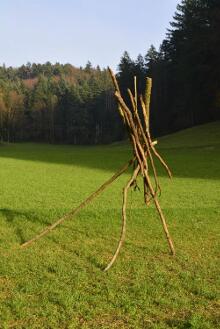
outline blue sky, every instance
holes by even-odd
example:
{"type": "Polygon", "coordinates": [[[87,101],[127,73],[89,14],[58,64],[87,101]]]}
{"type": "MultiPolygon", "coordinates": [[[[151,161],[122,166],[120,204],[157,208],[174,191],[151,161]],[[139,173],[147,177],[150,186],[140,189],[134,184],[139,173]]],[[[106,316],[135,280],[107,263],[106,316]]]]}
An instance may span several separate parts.
{"type": "Polygon", "coordinates": [[[154,44],[157,48],[164,37],[179,0],[56,0],[0,0],[0,38],[1,42],[0,65],[4,63],[8,66],[18,66],[30,62],[43,63],[47,61],[65,63],[70,63],[76,66],[85,65],[89,59],[94,66],[98,64],[102,67],[110,66],[115,70],[123,53],[126,49],[132,58],[136,58],[139,53],[145,54],[150,45],[154,44]]]}

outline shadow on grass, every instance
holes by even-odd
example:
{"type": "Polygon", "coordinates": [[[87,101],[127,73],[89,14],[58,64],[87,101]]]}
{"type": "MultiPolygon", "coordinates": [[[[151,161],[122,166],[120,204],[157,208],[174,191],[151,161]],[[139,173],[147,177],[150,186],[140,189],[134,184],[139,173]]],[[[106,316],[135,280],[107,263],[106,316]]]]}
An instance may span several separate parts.
{"type": "Polygon", "coordinates": [[[0,214],[2,214],[6,221],[10,223],[14,222],[14,221],[22,218],[26,220],[30,221],[34,223],[39,222],[44,225],[49,225],[49,222],[44,220],[42,220],[42,216],[37,215],[36,212],[28,211],[22,211],[14,210],[6,208],[2,208],[1,210],[0,208],[0,214]]]}
{"type": "MultiPolygon", "coordinates": [[[[74,253],[77,257],[82,257],[99,270],[103,270],[106,264],[104,256],[105,246],[110,246],[111,253],[113,254],[116,248],[121,229],[120,222],[120,211],[113,211],[111,222],[109,219],[110,214],[109,209],[101,212],[97,218],[97,210],[93,211],[89,210],[83,210],[83,216],[79,218],[79,215],[60,225],[42,239],[44,241],[43,246],[54,251],[57,247],[70,254],[74,253]],[[96,255],[100,250],[103,254],[103,259],[96,255]]],[[[159,219],[154,209],[150,208],[140,218],[138,215],[143,208],[135,209],[132,216],[135,220],[134,222],[128,213],[128,236],[126,239],[126,250],[133,250],[137,253],[148,255],[153,249],[159,253],[155,256],[159,261],[161,256],[169,255],[159,219]],[[148,221],[144,220],[146,213],[148,213],[148,221]]],[[[192,209],[184,208],[183,211],[186,219],[183,226],[182,218],[176,219],[178,214],[178,207],[170,210],[168,218],[171,233],[174,237],[174,241],[178,251],[181,245],[187,245],[189,240],[194,241],[192,246],[197,250],[208,243],[208,238],[204,235],[208,222],[213,231],[209,227],[209,233],[212,238],[218,240],[217,229],[215,233],[215,222],[213,219],[215,216],[215,208],[209,209],[209,220],[207,223],[207,217],[204,213],[204,208],[196,208],[193,213],[192,209]],[[178,237],[181,241],[181,244],[178,243],[178,237]]],[[[43,230],[49,223],[43,220],[43,213],[38,214],[32,211],[20,211],[4,208],[0,210],[0,214],[13,228],[13,233],[17,236],[16,243],[21,244],[35,236],[43,230]]],[[[50,219],[51,224],[55,222],[58,218],[50,219]]],[[[7,234],[4,240],[8,239],[7,234]]],[[[37,244],[40,240],[33,243],[37,244]]],[[[163,210],[167,211],[167,207],[163,210]]]]}
{"type": "Polygon", "coordinates": [[[33,224],[37,222],[40,223],[45,226],[49,225],[49,222],[42,219],[42,216],[37,215],[35,212],[27,211],[21,211],[4,208],[0,209],[0,215],[9,223],[14,227],[15,233],[18,237],[21,243],[25,242],[26,238],[24,235],[24,231],[23,226],[25,220],[26,224],[28,222],[32,222],[33,224]]]}
{"type": "MultiPolygon", "coordinates": [[[[43,219],[39,216],[36,216],[36,213],[32,212],[28,212],[13,210],[4,208],[0,210],[0,214],[13,228],[13,230],[18,239],[20,245],[32,238],[42,231],[46,227],[50,224],[49,223],[41,220],[43,219]],[[27,235],[26,226],[24,226],[22,220],[29,221],[33,223],[40,222],[42,225],[41,229],[34,228],[31,234],[29,231],[29,238],[27,235]]],[[[70,253],[74,253],[79,256],[79,252],[80,248],[74,251],[74,248],[70,247],[71,239],[67,241],[63,239],[63,235],[61,232],[60,238],[55,233],[55,236],[52,234],[58,230],[58,232],[61,227],[65,229],[71,230],[71,234],[74,234],[79,240],[82,239],[86,242],[89,236],[88,230],[82,230],[77,227],[72,229],[64,224],[62,225],[41,239],[45,239],[47,244],[53,243],[60,246],[64,250],[70,253]]],[[[97,268],[97,269],[102,270],[104,269],[104,265],[100,263],[94,256],[88,256],[86,260],[97,268]]],[[[50,222],[53,223],[58,219],[57,218],[50,222]]],[[[34,244],[38,244],[38,241],[35,241],[34,244]]],[[[27,230],[30,231],[30,229],[27,230]]]]}
{"type": "MultiPolygon", "coordinates": [[[[17,235],[20,240],[21,244],[29,239],[30,239],[38,234],[48,226],[52,224],[58,220],[62,215],[61,213],[48,221],[42,218],[49,217],[43,213],[37,213],[33,211],[26,211],[14,210],[6,208],[2,208],[0,211],[0,217],[2,216],[4,220],[12,226],[13,226],[15,234],[17,235]],[[41,227],[32,227],[32,233],[29,233],[29,238],[25,232],[27,224],[30,228],[30,223],[39,225],[40,223],[41,227]],[[23,227],[25,223],[25,228],[23,227]]],[[[59,228],[66,229],[70,229],[69,223],[72,219],[76,219],[77,217],[76,215],[60,225],[44,237],[49,239],[54,243],[58,243],[60,242],[57,238],[53,236],[52,232],[56,232],[59,228]]],[[[74,232],[76,236],[84,235],[85,239],[89,237],[89,234],[87,230],[79,229],[78,227],[74,227],[74,232]]],[[[90,214],[86,217],[91,217],[92,212],[86,212],[90,214]]],[[[63,211],[63,216],[67,212],[63,211]]]]}
{"type": "MultiPolygon", "coordinates": [[[[115,172],[121,168],[128,160],[132,158],[132,154],[131,147],[127,144],[119,144],[107,146],[97,146],[85,147],[61,145],[33,144],[26,143],[22,144],[13,144],[3,146],[0,150],[0,158],[7,158],[37,162],[52,164],[57,164],[103,170],[111,172],[115,172]]],[[[216,179],[220,179],[220,173],[219,169],[220,163],[220,145],[217,144],[212,146],[180,148],[168,148],[160,150],[161,154],[169,165],[173,173],[174,177],[193,178],[216,179]]],[[[159,176],[166,176],[166,173],[158,163],[158,172],[159,176]]]]}

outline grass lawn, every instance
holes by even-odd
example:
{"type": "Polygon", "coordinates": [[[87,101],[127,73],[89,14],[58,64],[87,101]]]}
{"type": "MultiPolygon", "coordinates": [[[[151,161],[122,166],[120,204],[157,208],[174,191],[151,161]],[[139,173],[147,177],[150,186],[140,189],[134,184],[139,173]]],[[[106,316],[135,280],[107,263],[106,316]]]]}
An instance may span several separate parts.
{"type": "Polygon", "coordinates": [[[160,151],[172,169],[175,178],[170,181],[161,167],[159,171],[162,194],[160,202],[165,214],[175,245],[177,253],[175,258],[169,255],[168,248],[157,213],[153,206],[145,207],[142,198],[142,193],[131,191],[129,195],[127,238],[119,257],[110,271],[104,274],[102,270],[115,250],[120,232],[122,192],[122,187],[129,178],[131,173],[125,174],[92,203],[71,220],[58,227],[54,231],[25,250],[20,250],[19,245],[77,205],[107,179],[130,158],[130,147],[123,143],[109,146],[87,147],[59,146],[35,144],[13,144],[0,146],[0,328],[127,328],[220,328],[220,233],[220,180],[220,122],[183,131],[160,139],[160,151]]]}

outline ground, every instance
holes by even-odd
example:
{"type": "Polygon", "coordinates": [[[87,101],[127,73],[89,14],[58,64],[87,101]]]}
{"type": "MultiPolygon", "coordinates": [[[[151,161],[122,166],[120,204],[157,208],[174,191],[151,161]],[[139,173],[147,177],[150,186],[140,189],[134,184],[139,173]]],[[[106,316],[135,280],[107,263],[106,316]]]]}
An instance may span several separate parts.
{"type": "Polygon", "coordinates": [[[159,173],[162,192],[160,199],[176,248],[176,258],[170,255],[157,213],[152,204],[148,209],[144,206],[142,193],[131,191],[129,197],[127,238],[119,257],[110,271],[104,274],[102,270],[115,250],[120,232],[122,188],[130,176],[130,172],[125,174],[104,193],[75,217],[54,230],[54,231],[25,250],[19,248],[21,243],[32,237],[46,226],[77,205],[107,179],[131,157],[131,149],[127,143],[120,143],[109,146],[87,147],[62,146],[33,144],[3,144],[0,149],[0,328],[132,328],[220,328],[220,292],[219,239],[220,217],[219,201],[220,193],[220,123],[217,122],[183,131],[173,135],[164,137],[159,140],[159,150],[171,167],[174,177],[171,182],[161,167],[159,173]]]}

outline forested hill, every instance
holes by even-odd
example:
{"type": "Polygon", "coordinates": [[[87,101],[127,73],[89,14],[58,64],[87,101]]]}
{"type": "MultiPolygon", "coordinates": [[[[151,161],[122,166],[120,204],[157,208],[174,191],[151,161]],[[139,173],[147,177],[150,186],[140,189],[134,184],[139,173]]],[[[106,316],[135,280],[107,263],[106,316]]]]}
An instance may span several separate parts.
{"type": "Polygon", "coordinates": [[[58,63],[53,66],[49,61],[45,64],[31,64],[29,63],[18,68],[7,67],[0,67],[0,111],[1,137],[3,141],[38,141],[56,143],[88,144],[105,143],[121,139],[123,131],[121,124],[117,117],[113,95],[112,85],[108,71],[105,69],[101,70],[99,67],[93,68],[89,62],[87,64],[85,68],[76,68],[69,64],[62,65],[58,63]]]}
{"type": "MultiPolygon", "coordinates": [[[[64,65],[57,63],[53,65],[49,62],[44,64],[28,63],[18,68],[0,66],[0,137],[2,141],[38,141],[56,143],[89,144],[108,143],[125,138],[125,133],[119,117],[113,95],[112,85],[107,69],[94,68],[89,61],[84,68],[77,68],[69,64],[64,65]]],[[[133,75],[137,76],[139,93],[144,93],[145,77],[150,75],[153,79],[153,88],[151,108],[151,127],[154,135],[160,135],[210,121],[220,119],[220,0],[182,0],[178,6],[165,39],[157,51],[153,45],[144,55],[138,55],[137,59],[132,59],[126,51],[120,61],[118,68],[118,77],[125,100],[127,96],[127,88],[133,88],[133,75]]]]}

